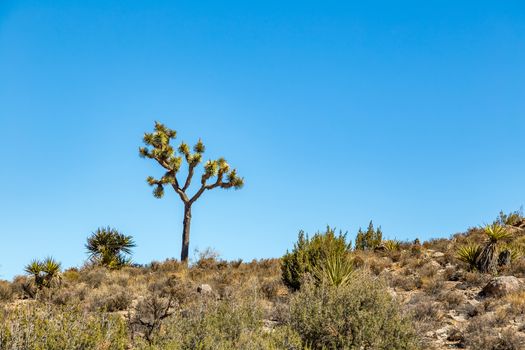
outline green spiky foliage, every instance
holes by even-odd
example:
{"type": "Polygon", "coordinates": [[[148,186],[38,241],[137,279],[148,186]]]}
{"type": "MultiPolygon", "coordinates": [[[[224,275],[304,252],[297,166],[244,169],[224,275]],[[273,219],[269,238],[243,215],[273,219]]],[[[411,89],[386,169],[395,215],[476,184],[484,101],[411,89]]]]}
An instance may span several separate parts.
{"type": "Polygon", "coordinates": [[[331,254],[323,260],[319,266],[314,267],[314,277],[320,282],[337,287],[346,285],[350,282],[354,270],[353,261],[348,254],[331,254]]]}
{"type": "Polygon", "coordinates": [[[177,135],[176,131],[168,128],[159,122],[155,122],[154,131],[150,133],[145,133],[143,139],[146,146],[138,148],[141,157],[155,160],[164,169],[164,175],[159,178],[147,177],[148,184],[153,187],[153,195],[157,198],[163,198],[165,186],[173,188],[184,204],[184,213],[182,242],[181,261],[188,262],[191,215],[191,208],[193,204],[205,191],[217,188],[228,189],[241,189],[244,184],[244,179],[238,176],[236,169],[232,169],[224,158],[209,160],[204,163],[198,189],[192,194],[188,193],[198,165],[202,162],[205,149],[204,143],[200,139],[191,150],[189,145],[183,142],[175,149],[170,142],[175,139],[177,135]],[[187,174],[184,181],[179,182],[178,175],[184,160],[187,164],[187,174]]]}
{"type": "Polygon", "coordinates": [[[36,287],[40,290],[44,288],[48,288],[52,286],[54,282],[58,281],[60,278],[60,274],[61,264],[55,260],[51,257],[48,257],[42,260],[34,259],[25,267],[24,271],[31,276],[36,287]]]}
{"type": "Polygon", "coordinates": [[[486,242],[481,251],[476,262],[478,270],[484,273],[494,273],[497,271],[498,261],[497,247],[498,243],[505,239],[509,238],[511,234],[502,226],[496,223],[491,225],[487,225],[484,229],[487,238],[486,242]]]}
{"type": "Polygon", "coordinates": [[[458,249],[456,253],[456,257],[461,261],[467,264],[470,271],[477,269],[477,261],[479,256],[481,252],[481,246],[474,244],[463,246],[458,249]]]}
{"type": "Polygon", "coordinates": [[[363,232],[360,227],[356,236],[355,249],[360,250],[372,250],[381,244],[382,240],[382,232],[381,227],[374,229],[373,221],[370,221],[369,225],[366,232],[363,232]]]}
{"type": "MultiPolygon", "coordinates": [[[[293,290],[299,290],[302,280],[306,274],[315,274],[315,271],[323,268],[322,265],[331,257],[335,257],[344,256],[346,259],[350,253],[351,243],[347,243],[346,239],[346,235],[341,232],[337,235],[334,229],[327,227],[326,232],[317,232],[313,237],[309,238],[303,231],[299,232],[298,239],[292,251],[285,254],[281,261],[282,280],[286,286],[293,290]]],[[[335,269],[338,267],[331,266],[335,269]]]]}
{"type": "Polygon", "coordinates": [[[131,263],[132,248],[136,246],[132,236],[128,236],[121,233],[115,229],[108,226],[105,228],[99,228],[88,238],[85,246],[88,252],[90,260],[95,264],[112,269],[118,269],[131,263]]]}
{"type": "Polygon", "coordinates": [[[401,246],[401,242],[398,240],[386,240],[382,242],[382,244],[385,248],[387,251],[392,252],[400,250],[401,246]]]}

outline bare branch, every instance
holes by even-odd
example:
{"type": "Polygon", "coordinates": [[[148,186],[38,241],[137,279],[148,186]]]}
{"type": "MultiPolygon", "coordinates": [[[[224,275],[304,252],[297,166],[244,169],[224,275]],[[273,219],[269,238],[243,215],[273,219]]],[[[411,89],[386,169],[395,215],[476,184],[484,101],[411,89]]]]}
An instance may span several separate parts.
{"type": "Polygon", "coordinates": [[[182,191],[184,191],[185,192],[188,188],[190,184],[194,173],[194,169],[196,165],[197,164],[189,164],[188,176],[187,177],[184,185],[182,189],[182,191]]]}

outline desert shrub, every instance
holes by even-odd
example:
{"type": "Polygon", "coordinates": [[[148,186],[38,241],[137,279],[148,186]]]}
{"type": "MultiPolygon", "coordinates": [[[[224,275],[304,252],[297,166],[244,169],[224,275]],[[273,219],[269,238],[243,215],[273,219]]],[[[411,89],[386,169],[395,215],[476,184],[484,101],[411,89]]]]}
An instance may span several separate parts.
{"type": "Polygon", "coordinates": [[[194,267],[201,269],[208,269],[222,268],[226,267],[227,263],[221,260],[218,252],[211,248],[207,248],[203,251],[196,250],[195,254],[199,257],[194,265],[194,267]]]}
{"type": "Polygon", "coordinates": [[[282,277],[284,283],[290,288],[294,290],[298,290],[301,284],[301,280],[306,273],[313,273],[316,267],[320,267],[322,261],[326,260],[329,256],[349,255],[350,243],[346,243],[346,234],[340,232],[337,236],[332,228],[328,227],[325,233],[318,232],[311,238],[305,235],[303,231],[299,232],[298,240],[295,244],[292,252],[288,252],[283,256],[281,265],[282,277]]]}
{"type": "Polygon", "coordinates": [[[451,290],[453,291],[448,291],[441,294],[440,296],[440,300],[444,301],[450,310],[458,307],[460,305],[466,301],[464,294],[458,291],[451,290]]]}
{"type": "Polygon", "coordinates": [[[91,311],[105,311],[109,312],[122,311],[128,309],[131,303],[132,299],[132,295],[126,288],[120,287],[114,285],[109,287],[100,288],[92,292],[87,302],[88,309],[91,311]]]}
{"type": "Polygon", "coordinates": [[[407,306],[409,310],[412,314],[415,321],[419,322],[423,322],[434,321],[438,320],[440,311],[440,305],[431,298],[425,295],[415,294],[410,300],[407,306]]]}
{"type": "Polygon", "coordinates": [[[102,267],[93,266],[95,267],[85,267],[81,272],[80,277],[80,281],[86,283],[89,287],[94,288],[99,288],[102,284],[106,283],[110,280],[110,276],[108,272],[109,271],[102,267]]]}
{"type": "Polygon", "coordinates": [[[423,243],[423,247],[427,249],[430,249],[442,252],[444,252],[448,250],[450,246],[450,240],[445,238],[433,238],[423,243]]]}
{"type": "Polygon", "coordinates": [[[6,281],[0,280],[0,302],[10,302],[13,297],[13,291],[10,283],[6,281]]]}
{"type": "Polygon", "coordinates": [[[355,245],[355,250],[372,250],[380,245],[382,241],[382,232],[381,227],[374,229],[373,223],[371,220],[365,233],[360,227],[356,236],[355,245]]]}
{"type": "Polygon", "coordinates": [[[516,350],[523,349],[525,345],[525,337],[523,334],[519,334],[516,330],[509,328],[502,330],[494,327],[495,321],[489,319],[492,317],[489,315],[483,315],[475,318],[467,326],[465,334],[465,342],[467,346],[472,349],[503,350],[516,350]]]}
{"type": "Polygon", "coordinates": [[[64,282],[72,282],[74,283],[79,281],[80,279],[80,273],[78,269],[76,268],[69,268],[62,273],[62,278],[64,282]]]}
{"type": "Polygon", "coordinates": [[[37,290],[34,284],[31,279],[26,276],[15,276],[11,285],[12,290],[15,296],[22,299],[33,298],[36,296],[37,290]]]}
{"type": "Polygon", "coordinates": [[[476,271],[472,271],[474,272],[467,272],[463,274],[462,275],[462,281],[463,279],[462,288],[465,289],[475,287],[482,287],[491,279],[488,276],[476,271]]]}
{"type": "Polygon", "coordinates": [[[311,345],[313,349],[408,349],[416,349],[416,337],[409,319],[401,314],[398,304],[392,299],[382,282],[366,273],[357,273],[347,285],[336,287],[323,284],[318,285],[308,278],[305,285],[292,297],[290,307],[290,326],[299,333],[305,343],[311,345]]]}
{"type": "Polygon", "coordinates": [[[417,289],[417,282],[415,277],[413,276],[406,276],[398,274],[394,274],[390,273],[388,278],[389,284],[392,288],[400,288],[405,291],[411,291],[417,289]]]}
{"type": "Polygon", "coordinates": [[[246,296],[234,296],[230,298],[220,300],[204,296],[195,299],[181,308],[173,309],[150,339],[150,348],[159,349],[216,349],[300,349],[301,342],[297,334],[291,330],[284,327],[271,332],[264,332],[263,327],[263,311],[254,294],[252,297],[246,296]]]}
{"type": "Polygon", "coordinates": [[[117,349],[126,349],[128,345],[127,327],[124,320],[118,317],[100,313],[88,314],[75,307],[60,307],[32,303],[10,308],[0,309],[0,348],[8,350],[23,349],[42,349],[51,350],[74,349],[106,349],[110,350],[117,349]]]}
{"type": "Polygon", "coordinates": [[[45,295],[45,300],[56,305],[78,305],[84,301],[92,290],[84,283],[79,283],[66,287],[58,288],[53,290],[45,295]]]}
{"type": "Polygon", "coordinates": [[[273,300],[283,294],[282,291],[284,286],[282,280],[278,278],[275,278],[271,279],[267,279],[262,282],[260,288],[260,290],[262,294],[265,298],[269,300],[273,300]]]}
{"type": "Polygon", "coordinates": [[[432,277],[422,277],[420,280],[420,288],[424,290],[428,295],[437,295],[442,289],[444,281],[443,280],[440,276],[434,276],[432,277]]]}
{"type": "Polygon", "coordinates": [[[380,258],[373,256],[371,256],[367,261],[367,263],[370,269],[375,275],[379,275],[380,274],[387,268],[391,267],[392,263],[392,260],[388,257],[380,257],[380,258]]]}

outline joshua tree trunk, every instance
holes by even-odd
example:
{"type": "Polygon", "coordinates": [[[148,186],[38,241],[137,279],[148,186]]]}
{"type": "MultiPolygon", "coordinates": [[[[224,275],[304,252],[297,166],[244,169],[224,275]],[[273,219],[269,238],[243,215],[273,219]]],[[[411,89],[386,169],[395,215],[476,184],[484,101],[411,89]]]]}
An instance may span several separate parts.
{"type": "Polygon", "coordinates": [[[190,235],[191,213],[191,205],[187,203],[184,207],[184,216],[182,234],[182,250],[180,254],[180,261],[188,263],[188,253],[190,249],[190,235]]]}
{"type": "Polygon", "coordinates": [[[190,231],[191,217],[191,204],[186,204],[185,207],[184,212],[183,227],[182,242],[181,261],[186,263],[188,262],[189,248],[190,231]]]}
{"type": "Polygon", "coordinates": [[[495,273],[497,269],[496,243],[488,242],[482,250],[478,258],[477,262],[478,268],[481,272],[486,273],[495,273]]]}

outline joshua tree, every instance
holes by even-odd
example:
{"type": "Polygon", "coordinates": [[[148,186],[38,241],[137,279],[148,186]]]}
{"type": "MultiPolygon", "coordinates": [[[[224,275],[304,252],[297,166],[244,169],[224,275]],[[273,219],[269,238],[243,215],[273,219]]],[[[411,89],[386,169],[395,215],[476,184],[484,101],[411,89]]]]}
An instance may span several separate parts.
{"type": "Polygon", "coordinates": [[[156,198],[162,198],[165,186],[171,186],[178,195],[184,204],[184,212],[182,242],[181,261],[187,262],[188,258],[191,220],[192,216],[191,211],[192,205],[207,190],[217,188],[230,189],[228,188],[240,189],[245,181],[237,175],[236,169],[231,169],[225,159],[209,160],[204,164],[204,169],[201,176],[199,189],[193,195],[189,195],[188,191],[197,166],[201,163],[205,147],[200,139],[194,146],[192,153],[188,144],[182,142],[176,150],[170,145],[170,141],[176,138],[176,132],[155,121],[154,132],[144,134],[143,140],[146,146],[139,149],[140,156],[156,160],[161,165],[165,172],[158,180],[151,176],[147,178],[148,184],[154,187],[153,194],[156,198]],[[184,182],[179,182],[177,178],[183,159],[188,163],[188,173],[184,182]],[[209,183],[210,178],[215,180],[209,183]]]}
{"type": "Polygon", "coordinates": [[[108,226],[107,228],[99,228],[88,238],[85,246],[88,252],[91,261],[99,265],[107,267],[111,269],[117,269],[123,266],[130,264],[131,259],[125,255],[131,255],[131,248],[135,247],[135,244],[131,236],[127,236],[108,226]]]}
{"type": "Polygon", "coordinates": [[[497,246],[500,241],[509,237],[510,233],[504,228],[498,224],[494,224],[488,225],[484,229],[487,236],[487,240],[485,244],[479,253],[476,263],[479,271],[486,273],[488,272],[492,273],[496,272],[498,264],[497,246]]]}

